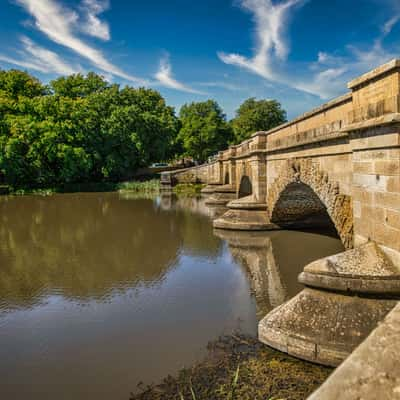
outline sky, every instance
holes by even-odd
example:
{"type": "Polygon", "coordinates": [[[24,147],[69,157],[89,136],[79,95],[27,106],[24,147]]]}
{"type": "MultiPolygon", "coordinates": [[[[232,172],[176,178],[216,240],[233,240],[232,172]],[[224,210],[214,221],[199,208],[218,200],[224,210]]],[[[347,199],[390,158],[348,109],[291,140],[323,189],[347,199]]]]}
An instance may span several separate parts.
{"type": "Polygon", "coordinates": [[[137,87],[144,86],[158,90],[178,112],[181,105],[192,101],[217,100],[229,118],[233,117],[236,109],[246,98],[277,99],[287,111],[288,117],[292,118],[346,92],[346,85],[348,81],[394,58],[400,58],[400,0],[126,0],[0,0],[0,69],[18,68],[26,70],[46,83],[60,75],[93,71],[102,75],[110,82],[137,87]]]}

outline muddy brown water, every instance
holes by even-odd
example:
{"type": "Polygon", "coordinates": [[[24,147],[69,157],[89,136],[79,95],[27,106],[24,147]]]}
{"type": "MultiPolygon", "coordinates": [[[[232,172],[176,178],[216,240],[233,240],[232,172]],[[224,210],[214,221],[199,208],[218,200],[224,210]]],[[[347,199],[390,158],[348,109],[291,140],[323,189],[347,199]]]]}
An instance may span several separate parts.
{"type": "Polygon", "coordinates": [[[207,343],[221,335],[237,331],[256,336],[258,320],[269,310],[296,294],[301,288],[296,279],[303,266],[312,260],[341,251],[342,246],[339,239],[319,233],[286,231],[254,234],[242,232],[213,231],[211,217],[216,212],[205,207],[203,199],[170,197],[143,198],[115,193],[83,193],[48,196],[0,197],[0,399],[75,399],[127,399],[139,383],[150,384],[205,357],[207,343]]]}

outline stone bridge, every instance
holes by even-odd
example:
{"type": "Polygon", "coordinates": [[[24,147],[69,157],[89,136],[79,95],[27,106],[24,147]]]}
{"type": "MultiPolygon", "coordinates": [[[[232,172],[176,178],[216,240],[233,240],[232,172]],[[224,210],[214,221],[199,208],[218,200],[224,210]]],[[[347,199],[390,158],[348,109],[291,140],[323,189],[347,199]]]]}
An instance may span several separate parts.
{"type": "Polygon", "coordinates": [[[375,241],[396,264],[400,265],[400,60],[394,60],[348,83],[350,92],[267,132],[257,132],[244,142],[219,153],[215,162],[177,172],[163,174],[162,182],[167,184],[175,182],[201,182],[209,185],[205,191],[214,192],[208,204],[227,204],[234,211],[234,218],[214,221],[217,227],[240,229],[242,221],[246,230],[260,230],[304,224],[311,225],[323,220],[321,216],[326,212],[334,225],[344,245],[348,249],[371,240],[375,241]],[[248,219],[250,211],[263,216],[259,221],[248,219]],[[246,210],[242,219],[241,210],[246,210]]]}
{"type": "Polygon", "coordinates": [[[256,132],[248,140],[219,153],[214,162],[179,172],[162,174],[162,183],[167,186],[176,182],[199,182],[207,184],[204,193],[209,193],[208,204],[227,205],[228,211],[213,222],[216,228],[235,230],[264,230],[329,225],[342,241],[345,252],[307,266],[299,279],[308,287],[301,294],[267,316],[260,324],[260,339],[274,347],[303,358],[331,365],[337,365],[361,342],[394,305],[400,290],[400,60],[394,60],[348,83],[348,93],[267,132],[256,132]],[[301,314],[306,310],[317,317],[305,320],[301,314]]]}

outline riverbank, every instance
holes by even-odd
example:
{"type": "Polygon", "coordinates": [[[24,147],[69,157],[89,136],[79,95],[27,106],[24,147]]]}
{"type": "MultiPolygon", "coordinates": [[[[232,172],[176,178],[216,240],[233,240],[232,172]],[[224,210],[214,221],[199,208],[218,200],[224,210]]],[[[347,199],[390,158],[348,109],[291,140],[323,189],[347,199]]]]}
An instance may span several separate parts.
{"type": "MultiPolygon", "coordinates": [[[[45,188],[14,188],[4,185],[0,191],[0,194],[21,195],[40,195],[45,196],[57,193],[91,192],[107,192],[136,193],[159,194],[161,190],[160,182],[158,178],[140,181],[112,182],[66,184],[61,186],[45,188]]],[[[181,195],[198,195],[205,185],[199,184],[180,184],[171,189],[173,193],[181,195]]]]}
{"type": "Polygon", "coordinates": [[[169,376],[160,384],[148,387],[139,387],[140,394],[132,394],[130,400],[231,400],[235,399],[246,400],[262,399],[267,400],[304,400],[324,382],[332,371],[332,369],[299,360],[265,346],[252,337],[234,335],[221,337],[218,341],[208,344],[209,354],[206,360],[190,368],[183,368],[175,377],[169,376]]]}

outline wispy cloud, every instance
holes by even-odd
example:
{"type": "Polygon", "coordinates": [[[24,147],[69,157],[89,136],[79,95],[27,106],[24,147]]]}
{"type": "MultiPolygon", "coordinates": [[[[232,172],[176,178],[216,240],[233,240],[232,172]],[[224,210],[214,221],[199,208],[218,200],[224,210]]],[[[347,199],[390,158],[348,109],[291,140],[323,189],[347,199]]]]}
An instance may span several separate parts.
{"type": "Polygon", "coordinates": [[[13,58],[0,54],[0,60],[9,64],[20,66],[20,67],[35,70],[44,73],[54,73],[68,75],[79,71],[80,67],[71,65],[63,60],[55,53],[36,44],[24,35],[21,39],[23,50],[19,51],[21,58],[13,58]]]}
{"type": "Polygon", "coordinates": [[[277,4],[273,4],[272,0],[242,0],[240,4],[246,10],[252,13],[255,26],[256,42],[255,53],[252,58],[247,58],[242,55],[233,53],[229,54],[222,52],[217,53],[219,57],[225,64],[235,65],[246,69],[267,79],[277,79],[273,67],[274,60],[285,60],[289,51],[288,45],[285,39],[285,33],[287,25],[287,21],[294,6],[305,2],[302,0],[287,0],[277,4]]]}
{"type": "Polygon", "coordinates": [[[395,25],[400,22],[400,3],[396,0],[387,0],[392,8],[391,17],[381,26],[379,36],[367,50],[350,44],[344,47],[344,55],[340,56],[333,55],[326,52],[320,51],[316,62],[303,63],[302,65],[288,63],[287,60],[290,49],[286,40],[286,32],[289,26],[289,21],[295,7],[304,4],[307,0],[287,0],[279,2],[273,2],[273,0],[239,0],[242,8],[252,13],[255,27],[256,43],[254,54],[252,58],[248,58],[242,55],[234,53],[228,54],[220,52],[218,56],[224,63],[240,67],[260,76],[275,84],[283,84],[287,86],[325,99],[336,96],[344,91],[345,83],[352,78],[396,57],[396,52],[386,50],[383,44],[384,40],[392,31],[395,25]],[[298,71],[292,76],[285,72],[294,68],[298,71]]]}
{"type": "Polygon", "coordinates": [[[155,77],[160,84],[165,87],[194,94],[205,94],[205,93],[194,89],[176,80],[173,75],[168,53],[160,61],[159,69],[155,75],[155,77]]]}
{"type": "Polygon", "coordinates": [[[314,76],[304,78],[303,82],[294,82],[293,86],[298,89],[313,94],[318,95],[322,98],[327,98],[335,96],[342,92],[345,82],[398,56],[398,52],[389,50],[384,47],[383,43],[385,39],[392,31],[394,27],[400,20],[400,7],[397,7],[399,13],[396,13],[382,25],[381,32],[373,42],[371,46],[367,48],[362,48],[350,44],[345,47],[347,54],[346,56],[337,56],[324,52],[319,52],[317,62],[310,65],[310,69],[315,72],[314,76]]]}
{"type": "MultiPolygon", "coordinates": [[[[16,0],[17,3],[23,7],[34,19],[34,24],[37,29],[46,35],[49,39],[58,44],[66,47],[90,61],[94,66],[102,71],[138,84],[145,85],[147,81],[125,72],[115,65],[108,61],[102,52],[88,44],[76,35],[75,31],[78,30],[77,23],[79,19],[79,15],[75,12],[60,5],[54,0],[16,0]]],[[[98,3],[94,1],[88,1],[92,4],[98,3]]]]}
{"type": "Polygon", "coordinates": [[[238,91],[247,90],[247,88],[245,88],[236,84],[222,81],[217,81],[213,82],[200,82],[196,84],[203,87],[218,88],[219,88],[230,91],[238,91]]]}
{"type": "Polygon", "coordinates": [[[82,10],[85,15],[85,19],[81,25],[81,30],[86,33],[94,37],[107,41],[111,39],[110,29],[108,23],[99,19],[98,16],[109,8],[109,0],[83,0],[81,7],[82,10]]]}

